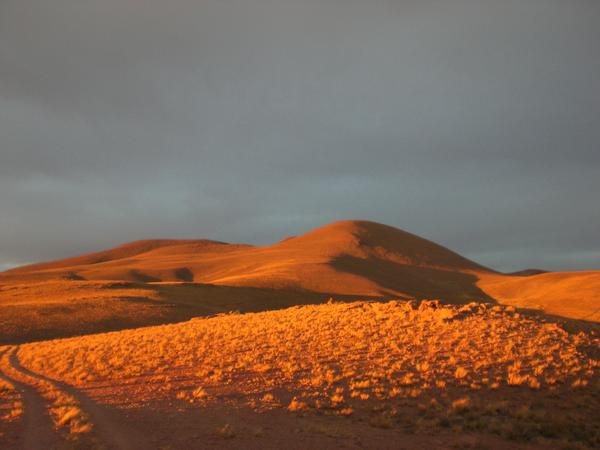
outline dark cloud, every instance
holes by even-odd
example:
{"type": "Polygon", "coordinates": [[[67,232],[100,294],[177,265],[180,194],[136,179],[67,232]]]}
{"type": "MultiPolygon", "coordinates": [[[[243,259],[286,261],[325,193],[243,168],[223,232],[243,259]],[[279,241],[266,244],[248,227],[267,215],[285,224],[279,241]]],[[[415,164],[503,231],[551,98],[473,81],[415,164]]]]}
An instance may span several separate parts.
{"type": "Polygon", "coordinates": [[[600,4],[594,0],[403,0],[143,0],[3,0],[0,9],[0,267],[75,254],[147,237],[200,237],[265,244],[336,219],[366,218],[398,226],[446,245],[482,263],[508,270],[531,266],[558,269],[600,268],[600,209],[596,198],[600,190],[600,45],[600,4]]]}

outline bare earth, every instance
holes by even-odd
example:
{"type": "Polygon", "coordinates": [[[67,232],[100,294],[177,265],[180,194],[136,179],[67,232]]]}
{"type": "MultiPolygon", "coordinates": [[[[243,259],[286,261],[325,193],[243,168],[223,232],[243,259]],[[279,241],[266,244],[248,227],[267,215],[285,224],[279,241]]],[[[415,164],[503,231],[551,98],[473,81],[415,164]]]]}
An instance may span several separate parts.
{"type": "Polygon", "coordinates": [[[343,221],[322,227],[298,237],[290,238],[270,246],[260,247],[200,240],[157,240],[136,242],[98,253],[20,268],[0,273],[0,343],[11,344],[182,321],[219,312],[235,310],[250,312],[284,308],[295,305],[322,303],[332,296],[337,300],[380,299],[441,299],[444,303],[497,302],[560,318],[596,323],[600,318],[600,271],[584,272],[539,273],[529,276],[513,276],[497,273],[430,241],[391,227],[367,221],[343,221]]]}
{"type": "Polygon", "coordinates": [[[600,447],[599,309],[600,272],[500,274],[415,235],[372,222],[346,220],[264,248],[207,241],[145,240],[100,253],[22,268],[0,274],[0,449],[27,449],[354,448],[404,448],[575,449],[600,447]]]}
{"type": "MultiPolygon", "coordinates": [[[[101,444],[109,448],[208,448],[279,448],[282,444],[296,449],[316,444],[319,448],[397,448],[402,441],[406,448],[471,448],[509,448],[516,442],[522,448],[584,448],[600,445],[600,424],[592,419],[600,407],[598,337],[585,333],[571,334],[552,323],[525,318],[509,307],[474,304],[459,307],[443,306],[436,302],[415,303],[405,302],[374,303],[358,302],[296,307],[280,311],[224,315],[177,324],[2,348],[1,369],[5,378],[12,380],[30,412],[40,417],[45,409],[51,420],[25,421],[27,439],[86,448],[101,444]]],[[[25,443],[8,427],[4,432],[14,447],[35,448],[36,442],[25,443]]],[[[16,394],[10,388],[3,389],[4,396],[16,394]]],[[[13,411],[11,422],[19,419],[18,411],[13,411]]]]}

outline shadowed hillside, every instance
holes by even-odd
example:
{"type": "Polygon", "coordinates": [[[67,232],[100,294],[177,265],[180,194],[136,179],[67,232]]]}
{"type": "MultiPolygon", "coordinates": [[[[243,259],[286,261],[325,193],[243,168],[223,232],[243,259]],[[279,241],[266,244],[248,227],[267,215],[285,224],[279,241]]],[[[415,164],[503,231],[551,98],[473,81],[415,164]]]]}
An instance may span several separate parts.
{"type": "Polygon", "coordinates": [[[20,342],[179,321],[229,310],[260,311],[310,303],[321,303],[333,295],[337,300],[374,299],[439,299],[446,303],[463,304],[473,301],[505,303],[560,316],[591,321],[598,320],[600,273],[552,273],[524,276],[510,276],[497,273],[432,242],[393,227],[366,221],[341,221],[314,230],[300,236],[286,239],[270,246],[239,245],[205,240],[152,240],[135,242],[93,254],[18,268],[0,274],[0,342],[20,342]]]}
{"type": "MultiPolygon", "coordinates": [[[[213,315],[230,311],[251,312],[280,309],[300,305],[326,303],[330,298],[328,294],[246,287],[220,286],[195,283],[138,283],[118,281],[74,281],[50,281],[35,283],[0,286],[0,345],[30,342],[161,324],[185,321],[193,317],[213,315]]],[[[364,297],[339,295],[336,300],[353,301],[364,297]]]]}
{"type": "Polygon", "coordinates": [[[191,241],[161,240],[137,242],[90,255],[15,269],[0,275],[0,282],[7,282],[58,279],[99,280],[117,280],[137,282],[200,282],[220,285],[294,289],[333,294],[414,298],[442,297],[454,302],[491,299],[476,287],[474,273],[491,271],[441,246],[412,234],[387,226],[365,221],[343,221],[319,228],[302,236],[291,238],[270,246],[261,247],[223,244],[211,241],[191,241]]]}

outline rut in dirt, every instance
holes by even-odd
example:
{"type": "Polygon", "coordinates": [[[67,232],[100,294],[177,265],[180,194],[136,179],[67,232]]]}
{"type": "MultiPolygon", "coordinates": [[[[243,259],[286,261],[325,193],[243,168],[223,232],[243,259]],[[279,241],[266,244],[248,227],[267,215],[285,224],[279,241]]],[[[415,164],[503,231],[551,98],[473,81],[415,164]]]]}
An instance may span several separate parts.
{"type": "Polygon", "coordinates": [[[144,440],[140,434],[134,430],[125,429],[122,425],[120,421],[116,420],[113,413],[105,407],[99,405],[81,391],[66,383],[58,381],[35,372],[21,365],[18,359],[17,350],[10,355],[9,361],[13,368],[26,375],[46,382],[51,384],[57,389],[74,397],[91,420],[96,440],[112,449],[125,450],[134,450],[152,448],[144,440]]]}
{"type": "MultiPolygon", "coordinates": [[[[21,397],[23,404],[24,412],[22,417],[23,429],[20,445],[25,450],[43,450],[56,449],[61,447],[63,442],[60,436],[56,431],[50,416],[46,402],[36,389],[29,385],[16,380],[3,372],[0,364],[0,377],[9,382],[13,385],[21,397]]],[[[0,354],[2,361],[8,361],[9,352],[15,350],[9,349],[0,354]]]]}

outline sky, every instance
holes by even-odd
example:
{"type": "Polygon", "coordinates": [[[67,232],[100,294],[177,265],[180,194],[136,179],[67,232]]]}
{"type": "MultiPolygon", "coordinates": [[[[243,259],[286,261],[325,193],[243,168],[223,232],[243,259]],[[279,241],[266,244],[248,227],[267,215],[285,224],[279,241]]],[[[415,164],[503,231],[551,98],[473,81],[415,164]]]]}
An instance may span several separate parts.
{"type": "Polygon", "coordinates": [[[264,245],[339,219],[366,219],[385,223],[433,240],[487,266],[506,272],[531,267],[555,270],[600,269],[600,1],[594,0],[139,0],[1,0],[0,5],[0,269],[99,250],[134,240],[150,238],[202,238],[264,245]]]}

